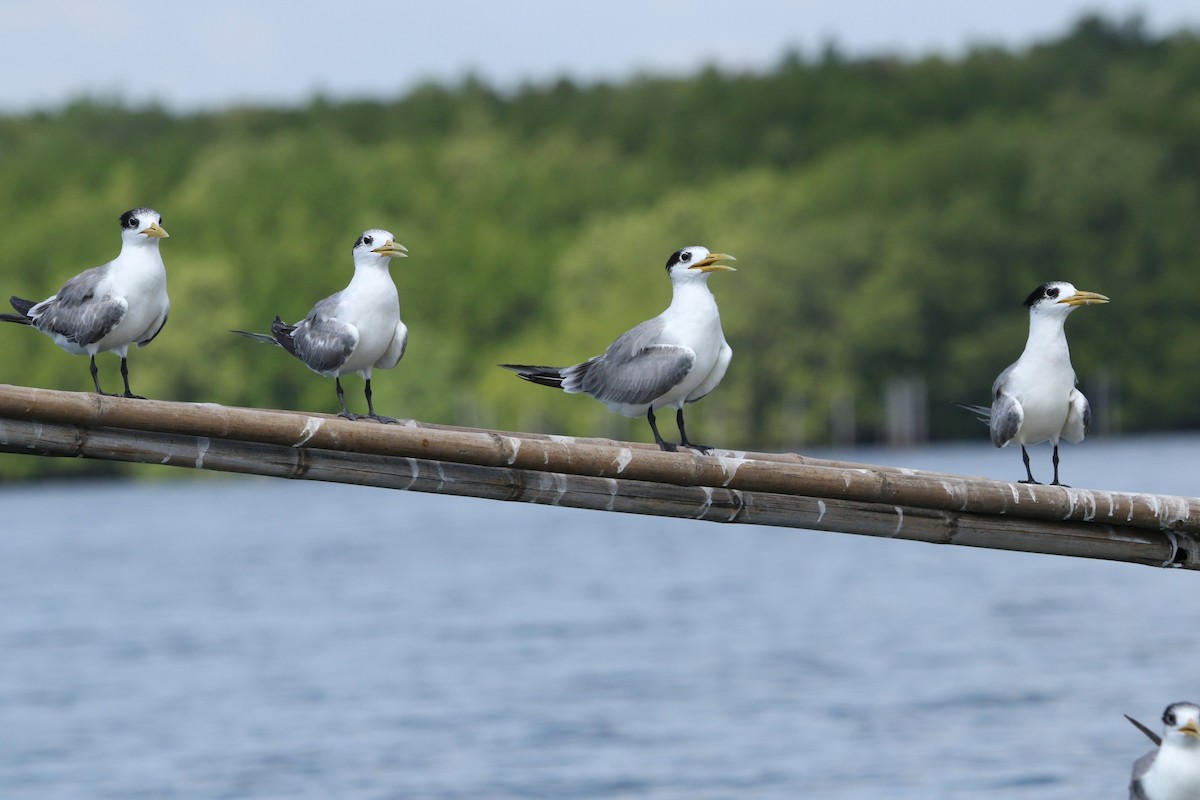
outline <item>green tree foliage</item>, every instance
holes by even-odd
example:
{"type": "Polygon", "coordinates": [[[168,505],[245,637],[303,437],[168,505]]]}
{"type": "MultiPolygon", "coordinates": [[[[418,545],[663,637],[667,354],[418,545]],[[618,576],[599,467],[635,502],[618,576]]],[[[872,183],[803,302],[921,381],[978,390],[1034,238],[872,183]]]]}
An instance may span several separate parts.
{"type": "MultiPolygon", "coordinates": [[[[982,430],[951,401],[985,402],[992,378],[1021,352],[1027,323],[1020,301],[1037,284],[1057,278],[1112,296],[1113,304],[1073,316],[1069,327],[1083,388],[1103,382],[1122,402],[1107,426],[1135,430],[1200,426],[1200,317],[1193,309],[1200,262],[1200,39],[1190,34],[1152,37],[1137,22],[1086,18],[1064,37],[1020,52],[980,48],[957,60],[844,59],[832,48],[813,59],[793,52],[767,74],[730,74],[709,68],[687,79],[636,78],[624,84],[581,86],[565,80],[504,94],[472,78],[453,88],[429,83],[392,102],[314,102],[298,109],[241,109],[186,116],[84,100],[54,112],[0,118],[0,279],[6,293],[41,299],[75,272],[116,254],[118,213],[144,203],[160,209],[172,237],[162,243],[174,311],[162,337],[130,357],[135,390],[156,398],[333,411],[333,386],[281,352],[226,334],[229,328],[267,329],[274,314],[295,321],[318,299],[344,286],[351,274],[350,245],[369,226],[394,230],[413,256],[392,265],[412,339],[404,362],[374,381],[380,411],[429,421],[645,438],[644,423],[615,417],[594,401],[534,387],[495,367],[500,362],[572,363],[602,351],[616,334],[665,308],[670,291],[661,266],[674,248],[697,243],[737,255],[739,271],[712,279],[735,358],[725,383],[695,411],[695,437],[732,446],[781,448],[828,440],[834,407],[853,396],[862,439],[880,435],[888,383],[919,375],[927,382],[933,436],[982,436],[982,430]]],[[[73,390],[90,389],[87,365],[29,331],[4,325],[0,381],[73,390]]],[[[117,386],[116,358],[101,355],[102,379],[117,386]]],[[[7,475],[41,468],[7,458],[7,475]]],[[[351,377],[347,393],[361,404],[360,383],[351,377]]]]}

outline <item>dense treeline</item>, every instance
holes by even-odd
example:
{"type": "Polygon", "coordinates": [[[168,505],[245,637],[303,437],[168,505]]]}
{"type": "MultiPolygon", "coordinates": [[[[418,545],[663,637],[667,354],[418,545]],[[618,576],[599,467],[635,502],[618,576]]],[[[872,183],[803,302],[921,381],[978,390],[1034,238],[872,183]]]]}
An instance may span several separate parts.
{"type": "MultiPolygon", "coordinates": [[[[1066,279],[1112,297],[1113,304],[1074,315],[1068,327],[1077,370],[1104,429],[1129,431],[1200,425],[1200,291],[1200,38],[1191,34],[1153,37],[1137,22],[1086,18],[1060,39],[1019,52],[980,48],[957,60],[844,59],[833,47],[813,59],[789,54],[768,74],[730,74],[710,69],[688,79],[640,78],[621,85],[557,83],[502,93],[474,79],[454,87],[425,85],[394,101],[315,102],[298,109],[241,109],[185,116],[86,100],[52,112],[0,118],[0,292],[43,298],[76,271],[116,255],[118,213],[139,204],[156,206],[172,236],[162,244],[174,311],[162,337],[130,357],[135,390],[159,398],[333,411],[333,386],[284,354],[226,334],[228,328],[266,327],[276,313],[292,321],[350,277],[350,244],[367,227],[391,228],[413,256],[392,265],[412,339],[403,363],[374,381],[380,412],[441,422],[643,437],[646,432],[589,400],[531,387],[493,366],[499,362],[567,363],[600,352],[615,334],[663,309],[670,295],[661,264],[680,245],[702,244],[737,255],[739,272],[712,279],[735,358],[724,384],[692,413],[695,437],[737,447],[783,448],[830,440],[834,417],[852,407],[860,441],[882,435],[888,386],[923,378],[933,437],[985,435],[952,401],[985,402],[992,377],[1019,354],[1025,335],[1024,295],[1046,279],[1066,279]]],[[[0,382],[89,390],[86,360],[65,355],[43,337],[6,325],[0,382]]],[[[116,386],[116,359],[101,355],[102,376],[116,386]]],[[[360,382],[348,379],[348,394],[361,402],[360,382]]]]}

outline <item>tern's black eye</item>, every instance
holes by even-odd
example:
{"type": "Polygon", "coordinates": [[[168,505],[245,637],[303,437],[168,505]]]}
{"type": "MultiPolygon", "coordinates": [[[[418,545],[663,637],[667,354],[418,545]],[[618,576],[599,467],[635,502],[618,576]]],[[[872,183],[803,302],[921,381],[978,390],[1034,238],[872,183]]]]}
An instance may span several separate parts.
{"type": "Polygon", "coordinates": [[[1174,712],[1168,709],[1164,714],[1163,719],[1164,724],[1170,726],[1174,726],[1176,723],[1176,716],[1174,712]]]}
{"type": "Polygon", "coordinates": [[[129,230],[136,229],[139,227],[139,221],[137,217],[130,217],[128,223],[129,230]]]}
{"type": "Polygon", "coordinates": [[[373,237],[369,236],[363,236],[362,239],[363,244],[369,246],[373,244],[373,237]]]}
{"type": "Polygon", "coordinates": [[[675,265],[689,261],[691,257],[691,254],[682,249],[673,252],[667,260],[666,265],[667,272],[670,273],[672,269],[675,265]]]}
{"type": "Polygon", "coordinates": [[[1036,288],[1025,300],[1023,304],[1027,307],[1032,308],[1035,304],[1044,299],[1057,297],[1059,293],[1059,289],[1047,283],[1036,288]]]}

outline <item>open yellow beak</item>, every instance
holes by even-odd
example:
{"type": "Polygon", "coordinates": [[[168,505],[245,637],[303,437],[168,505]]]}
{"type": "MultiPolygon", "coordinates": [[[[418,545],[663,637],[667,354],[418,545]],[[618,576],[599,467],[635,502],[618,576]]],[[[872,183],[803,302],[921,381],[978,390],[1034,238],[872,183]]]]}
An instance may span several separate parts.
{"type": "Polygon", "coordinates": [[[140,232],[141,234],[151,238],[169,238],[169,233],[157,223],[152,223],[140,232]]]}
{"type": "Polygon", "coordinates": [[[1200,729],[1195,721],[1189,721],[1179,729],[1180,732],[1191,737],[1200,739],[1200,729]]]}
{"type": "Polygon", "coordinates": [[[705,272],[724,271],[736,271],[734,267],[728,265],[715,263],[720,260],[736,260],[733,256],[721,253],[711,253],[701,260],[691,265],[689,269],[705,272]]]}
{"type": "Polygon", "coordinates": [[[382,256],[393,257],[407,257],[408,253],[406,247],[401,244],[397,243],[392,240],[388,240],[381,246],[371,251],[382,256]]]}
{"type": "Polygon", "coordinates": [[[1093,292],[1077,290],[1075,294],[1070,297],[1060,300],[1059,303],[1075,306],[1109,303],[1109,298],[1103,295],[1093,292]]]}

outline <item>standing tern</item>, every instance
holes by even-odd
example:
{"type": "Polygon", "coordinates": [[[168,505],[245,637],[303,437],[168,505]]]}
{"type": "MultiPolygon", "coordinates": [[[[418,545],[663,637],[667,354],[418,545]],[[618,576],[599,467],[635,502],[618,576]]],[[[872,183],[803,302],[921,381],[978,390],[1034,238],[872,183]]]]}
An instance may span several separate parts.
{"type": "Polygon", "coordinates": [[[1177,702],[1167,707],[1163,715],[1164,733],[1159,738],[1134,721],[1130,720],[1150,736],[1157,739],[1158,748],[1148,753],[1136,761],[1133,767],[1130,785],[1130,800],[1194,800],[1200,797],[1200,706],[1186,702],[1177,702]]]}
{"type": "Polygon", "coordinates": [[[673,297],[668,309],[656,317],[640,324],[616,339],[604,354],[566,368],[505,364],[500,366],[516,371],[521,378],[539,384],[559,388],[569,393],[586,393],[606,404],[609,409],[629,417],[646,416],[658,446],[665,451],[677,451],[677,445],[664,441],[656,424],[654,409],[674,408],[682,445],[705,453],[713,448],[689,442],[684,425],[683,404],[701,399],[721,382],[733,355],[723,335],[717,304],[707,284],[711,272],[735,271],[733,267],[716,262],[735,258],[696,245],[678,250],[670,256],[665,266],[672,283],[673,297]]]}
{"type": "Polygon", "coordinates": [[[165,269],[159,250],[159,240],[169,235],[161,226],[162,216],[151,208],[135,208],[120,216],[122,247],[117,257],[104,265],[88,269],[66,282],[56,294],[38,303],[14,296],[9,300],[17,314],[0,314],[0,320],[32,326],[47,335],[67,353],[90,356],[90,371],[97,394],[102,394],[95,358],[97,353],[111,351],[120,357],[125,397],[139,397],[131,392],[128,375],[127,353],[130,343],[143,347],[156,337],[167,321],[169,310],[165,269]]]}
{"type": "Polygon", "coordinates": [[[1021,483],[1037,484],[1030,469],[1030,461],[1026,446],[1048,441],[1053,444],[1054,485],[1060,485],[1058,441],[1061,437],[1073,443],[1081,442],[1090,427],[1090,409],[1087,399],[1076,387],[1076,376],[1072,366],[1064,327],[1067,316],[1079,306],[1108,303],[1109,299],[1097,293],[1078,290],[1069,282],[1056,281],[1044,284],[1033,291],[1023,303],[1029,308],[1030,324],[1027,343],[1020,357],[997,377],[992,386],[992,406],[962,406],[979,414],[982,420],[989,423],[992,443],[999,448],[1015,441],[1020,445],[1027,476],[1021,483]]]}
{"type": "Polygon", "coordinates": [[[404,355],[408,332],[400,317],[398,293],[389,271],[390,258],[408,256],[407,248],[396,242],[394,235],[385,230],[372,229],[364,232],[353,245],[354,275],[346,288],[318,302],[304,319],[294,325],[285,324],[278,315],[273,321],[270,335],[243,331],[233,331],[262,342],[280,346],[298,358],[314,372],[327,377],[334,377],[337,396],[342,409],[339,415],[353,421],[362,417],[349,411],[340,381],[341,376],[356,372],[364,378],[368,417],[383,423],[393,423],[397,420],[374,413],[371,383],[372,369],[393,369],[404,355]]]}

